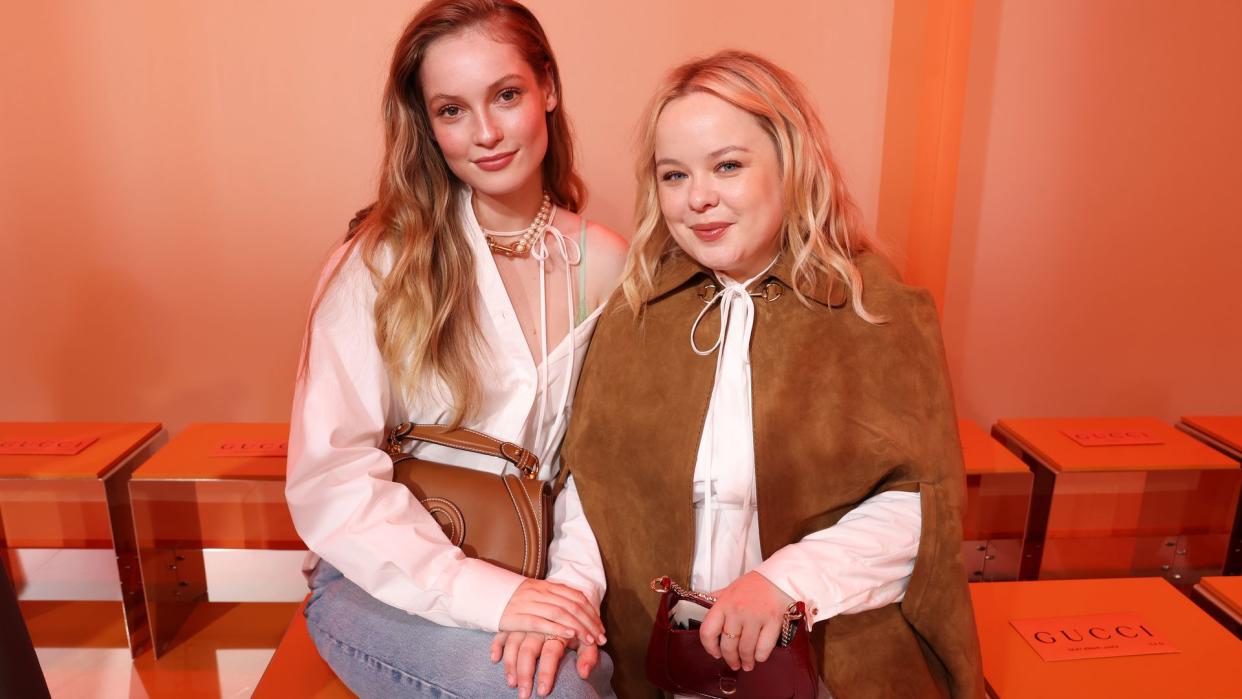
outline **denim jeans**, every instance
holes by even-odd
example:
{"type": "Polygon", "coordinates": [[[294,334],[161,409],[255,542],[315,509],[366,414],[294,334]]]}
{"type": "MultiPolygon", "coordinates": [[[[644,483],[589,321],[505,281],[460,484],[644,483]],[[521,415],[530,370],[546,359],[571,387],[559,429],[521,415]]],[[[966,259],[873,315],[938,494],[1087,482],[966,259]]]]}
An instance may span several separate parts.
{"type": "MultiPolygon", "coordinates": [[[[443,626],[380,602],[353,583],[322,559],[310,578],[311,596],[305,608],[309,632],[319,652],[338,676],[361,699],[422,697],[465,698],[517,697],[517,690],[506,685],[503,664],[490,662],[491,633],[443,626]]],[[[560,699],[594,699],[614,696],[609,685],[612,673],[612,660],[601,651],[599,664],[586,682],[576,674],[576,653],[568,651],[562,659],[551,696],[560,699]]]]}

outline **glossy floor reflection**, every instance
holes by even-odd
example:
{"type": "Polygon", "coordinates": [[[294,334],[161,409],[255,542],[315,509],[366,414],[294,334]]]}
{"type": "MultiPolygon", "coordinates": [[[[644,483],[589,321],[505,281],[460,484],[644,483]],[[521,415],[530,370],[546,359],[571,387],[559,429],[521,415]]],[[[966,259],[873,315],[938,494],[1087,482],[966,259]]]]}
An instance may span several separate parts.
{"type": "Polygon", "coordinates": [[[157,661],[149,649],[131,661],[119,602],[62,602],[22,601],[21,606],[53,698],[165,698],[189,699],[250,696],[298,605],[287,603],[213,603],[201,605],[188,619],[175,644],[157,661]]]}

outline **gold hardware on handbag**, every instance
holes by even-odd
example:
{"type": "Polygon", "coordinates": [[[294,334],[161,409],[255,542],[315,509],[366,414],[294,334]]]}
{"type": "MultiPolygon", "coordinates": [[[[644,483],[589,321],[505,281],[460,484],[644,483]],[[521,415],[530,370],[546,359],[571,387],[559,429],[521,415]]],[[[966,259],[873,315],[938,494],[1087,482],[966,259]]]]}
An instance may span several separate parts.
{"type": "Polygon", "coordinates": [[[450,429],[441,425],[421,425],[403,423],[392,429],[387,438],[389,455],[393,458],[393,480],[406,486],[442,527],[451,542],[470,557],[484,560],[527,577],[543,578],[547,571],[547,549],[551,534],[553,493],[549,483],[538,479],[539,459],[527,449],[466,428],[450,429]],[[412,441],[421,441],[503,459],[516,467],[518,474],[508,473],[497,474],[423,460],[402,452],[403,444],[412,441]]]}
{"type": "Polygon", "coordinates": [[[653,579],[649,587],[661,595],[647,651],[646,672],[649,681],[666,692],[719,699],[752,699],[758,697],[778,699],[812,699],[818,695],[818,675],[807,632],[803,630],[807,617],[804,602],[795,602],[786,610],[778,643],[767,660],[757,664],[751,672],[734,672],[724,660],[711,657],[702,646],[697,623],[716,602],[713,596],[683,588],[666,576],[653,579]]]}

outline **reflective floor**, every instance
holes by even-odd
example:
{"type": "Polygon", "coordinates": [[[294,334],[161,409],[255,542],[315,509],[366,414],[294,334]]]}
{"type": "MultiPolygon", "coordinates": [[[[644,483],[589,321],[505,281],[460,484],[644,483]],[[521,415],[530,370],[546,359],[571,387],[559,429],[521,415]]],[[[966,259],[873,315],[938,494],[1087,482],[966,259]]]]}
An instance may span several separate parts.
{"type": "Polygon", "coordinates": [[[179,631],[173,643],[157,661],[149,648],[133,660],[127,645],[115,554],[101,549],[10,549],[7,563],[18,581],[19,603],[52,695],[56,699],[139,697],[189,699],[250,696],[307,590],[300,571],[302,552],[213,550],[204,555],[210,602],[199,605],[179,631]]]}
{"type": "Polygon", "coordinates": [[[51,693],[56,698],[176,697],[180,699],[250,696],[298,605],[294,603],[214,603],[202,606],[190,617],[175,643],[157,662],[149,649],[132,661],[126,643],[120,602],[66,602],[22,601],[21,606],[51,693]]]}

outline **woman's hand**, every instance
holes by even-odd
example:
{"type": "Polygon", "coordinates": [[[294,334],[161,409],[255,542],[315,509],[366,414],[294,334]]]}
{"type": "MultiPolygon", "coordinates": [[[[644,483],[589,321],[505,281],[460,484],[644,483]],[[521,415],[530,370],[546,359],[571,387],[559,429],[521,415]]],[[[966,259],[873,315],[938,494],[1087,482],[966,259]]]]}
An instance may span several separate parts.
{"type": "Polygon", "coordinates": [[[566,640],[577,639],[587,644],[606,643],[602,621],[585,595],[572,587],[544,580],[527,579],[517,589],[504,609],[499,624],[499,631],[531,632],[543,636],[559,637],[566,640]]]}
{"type": "Polygon", "coordinates": [[[777,643],[786,610],[795,601],[761,575],[753,571],[744,575],[714,595],[717,600],[705,617],[700,628],[700,640],[705,650],[715,658],[723,658],[732,670],[752,670],[756,662],[766,661],[777,643]]]}
{"type": "Polygon", "coordinates": [[[532,694],[532,682],[537,679],[537,692],[540,697],[547,696],[553,689],[561,660],[567,648],[576,648],[578,652],[577,670],[581,679],[587,679],[597,664],[599,655],[598,645],[590,644],[580,644],[576,639],[567,641],[534,633],[501,631],[495,635],[491,650],[491,659],[493,663],[503,660],[508,686],[518,688],[520,699],[528,699],[532,694]],[[538,660],[538,678],[534,677],[536,660],[538,660]]]}

